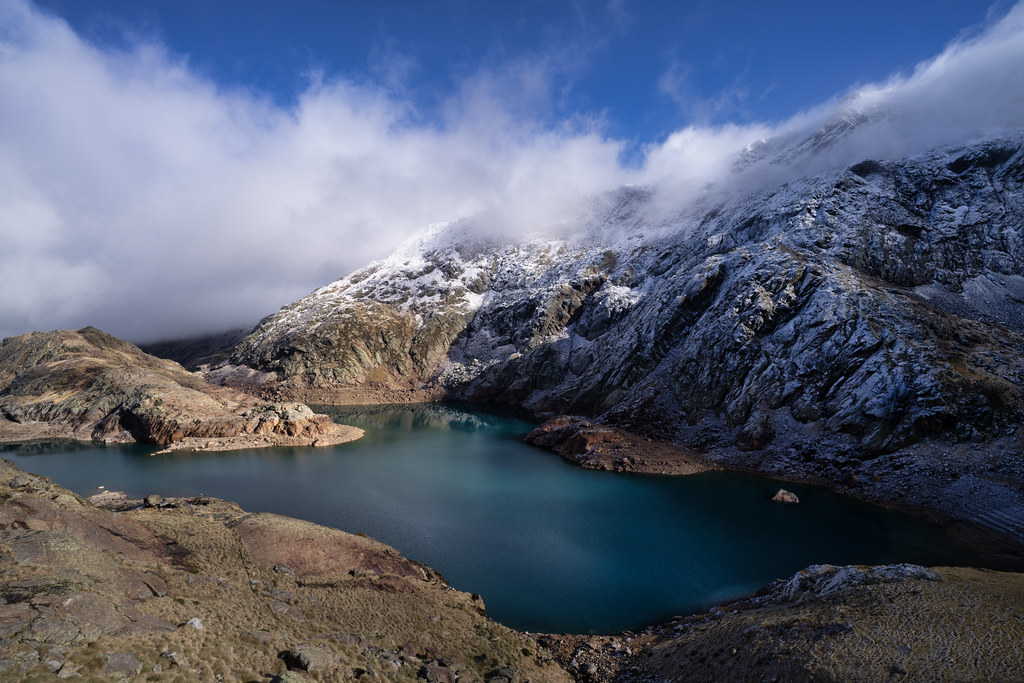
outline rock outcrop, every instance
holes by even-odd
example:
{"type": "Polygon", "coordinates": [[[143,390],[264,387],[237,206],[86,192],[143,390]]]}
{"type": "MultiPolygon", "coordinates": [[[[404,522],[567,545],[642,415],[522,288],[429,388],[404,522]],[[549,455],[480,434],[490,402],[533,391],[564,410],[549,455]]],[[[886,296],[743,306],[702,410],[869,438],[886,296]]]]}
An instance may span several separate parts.
{"type": "Polygon", "coordinates": [[[354,396],[353,402],[381,402],[372,396],[396,388],[418,400],[442,397],[441,393],[424,389],[423,382],[433,376],[445,360],[453,342],[474,316],[474,303],[488,284],[484,276],[466,281],[466,270],[453,271],[454,264],[447,262],[448,253],[420,254],[411,252],[394,258],[386,264],[375,264],[266,319],[234,349],[231,363],[259,371],[224,369],[211,371],[211,378],[257,391],[267,387],[276,394],[320,402],[338,402],[354,396]]]}
{"type": "Polygon", "coordinates": [[[629,682],[681,680],[780,681],[838,680],[849,681],[916,680],[1013,680],[1024,666],[1024,654],[1018,646],[1024,636],[1022,574],[899,565],[875,567],[814,565],[788,579],[778,581],[748,598],[635,634],[608,637],[542,638],[579,681],[591,682],[615,680],[629,682]]]}
{"type": "Polygon", "coordinates": [[[44,333],[33,333],[0,341],[0,441],[58,437],[110,441],[135,441],[192,448],[225,450],[230,448],[277,444],[298,445],[337,443],[357,438],[361,431],[337,425],[301,404],[266,404],[233,389],[211,384],[175,363],[144,354],[136,346],[92,328],[44,333]]]}
{"type": "Polygon", "coordinates": [[[716,468],[705,459],[691,450],[672,444],[640,437],[632,433],[576,417],[559,417],[549,420],[535,429],[524,438],[527,443],[555,451],[565,459],[583,468],[614,471],[681,475],[694,474],[716,468]]]}
{"type": "Polygon", "coordinates": [[[484,680],[496,666],[518,671],[522,680],[570,682],[571,678],[538,647],[536,640],[487,620],[478,597],[453,590],[436,572],[371,539],[276,515],[248,514],[233,504],[210,498],[166,498],[158,508],[139,505],[123,513],[104,510],[41,477],[21,472],[6,461],[0,461],[0,666],[0,680],[79,678],[86,680],[267,680],[276,675],[286,679],[289,667],[323,680],[415,680],[421,669],[461,680],[484,680]]]}
{"type": "Polygon", "coordinates": [[[799,503],[799,499],[797,495],[790,491],[780,488],[772,497],[771,501],[787,504],[795,504],[799,503]]]}

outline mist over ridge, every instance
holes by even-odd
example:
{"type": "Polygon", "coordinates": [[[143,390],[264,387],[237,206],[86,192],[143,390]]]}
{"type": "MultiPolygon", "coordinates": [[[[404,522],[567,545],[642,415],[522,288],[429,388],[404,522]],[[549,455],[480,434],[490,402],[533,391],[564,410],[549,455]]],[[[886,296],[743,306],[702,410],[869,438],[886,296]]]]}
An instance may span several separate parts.
{"type": "Polygon", "coordinates": [[[187,58],[144,39],[121,51],[98,47],[73,31],[63,20],[18,0],[0,6],[0,185],[0,265],[7,295],[0,304],[0,337],[28,331],[91,325],[136,341],[185,336],[252,323],[281,305],[387,254],[424,225],[476,215],[487,229],[509,237],[561,228],[578,216],[583,201],[627,184],[650,191],[648,222],[667,228],[688,205],[710,191],[727,201],[805,176],[834,170],[868,159],[894,159],[1024,125],[1024,6],[1018,5],[982,32],[955,41],[936,57],[882,83],[864,84],[782,122],[686,127],[644,147],[641,159],[625,163],[627,142],[609,136],[599,114],[553,121],[523,99],[550,97],[551,79],[542,62],[523,60],[468,76],[439,119],[423,119],[401,91],[314,74],[295,107],[283,107],[252,91],[224,89],[191,69],[187,58]]]}

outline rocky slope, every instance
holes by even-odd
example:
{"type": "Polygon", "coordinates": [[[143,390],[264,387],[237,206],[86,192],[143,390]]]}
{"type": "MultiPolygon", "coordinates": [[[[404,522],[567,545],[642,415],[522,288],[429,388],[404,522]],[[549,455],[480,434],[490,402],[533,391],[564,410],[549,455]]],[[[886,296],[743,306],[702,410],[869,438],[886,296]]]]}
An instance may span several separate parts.
{"type": "Polygon", "coordinates": [[[96,502],[125,512],[103,509],[48,481],[0,461],[0,650],[0,680],[207,681],[312,680],[375,680],[570,681],[570,677],[531,639],[486,619],[481,598],[451,589],[436,572],[371,539],[276,515],[246,513],[234,504],[207,498],[131,501],[107,494],[96,502]]]}
{"type": "Polygon", "coordinates": [[[338,443],[359,437],[361,431],[335,424],[328,417],[315,414],[303,404],[267,404],[232,389],[212,385],[178,365],[143,353],[135,346],[91,328],[44,333],[33,333],[0,341],[0,440],[14,441],[56,437],[113,441],[135,441],[189,448],[218,450],[276,444],[301,445],[338,443]]]}
{"type": "MultiPolygon", "coordinates": [[[[1024,407],[1024,132],[1014,132],[897,161],[868,161],[749,195],[711,192],[662,221],[665,198],[636,187],[598,200],[572,236],[505,241],[487,236],[473,220],[432,227],[393,256],[327,286],[264,320],[211,377],[291,397],[315,396],[322,401],[372,397],[377,389],[519,404],[543,415],[576,414],[692,449],[719,465],[847,487],[861,497],[950,514],[1024,539],[1024,431],[1020,430],[1024,407]]],[[[744,174],[760,163],[766,171],[804,149],[745,159],[744,174]]]]}

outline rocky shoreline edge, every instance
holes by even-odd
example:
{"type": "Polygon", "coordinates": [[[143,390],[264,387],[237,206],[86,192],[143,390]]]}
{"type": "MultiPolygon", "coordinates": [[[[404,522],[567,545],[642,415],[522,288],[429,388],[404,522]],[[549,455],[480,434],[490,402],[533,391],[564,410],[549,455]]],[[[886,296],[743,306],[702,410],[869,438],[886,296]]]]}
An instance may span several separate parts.
{"type": "Polygon", "coordinates": [[[0,460],[0,558],[4,601],[0,606],[0,680],[39,678],[136,681],[187,680],[215,681],[408,680],[519,683],[543,681],[784,680],[883,680],[898,675],[912,678],[1005,679],[1024,669],[1024,574],[964,568],[813,566],[745,598],[634,633],[590,636],[518,633],[486,618],[483,598],[455,590],[437,572],[372,539],[277,515],[246,512],[235,504],[209,497],[133,499],[113,491],[87,499],[0,460]]]}
{"type": "Polygon", "coordinates": [[[185,437],[152,454],[158,455],[181,451],[194,452],[218,452],[277,447],[325,447],[343,444],[362,438],[365,430],[347,425],[336,425],[336,428],[315,436],[290,436],[286,434],[242,434],[231,437],[213,438],[185,437]]]}
{"type": "MultiPolygon", "coordinates": [[[[680,476],[715,470],[743,472],[797,484],[820,486],[844,495],[921,518],[941,527],[977,553],[986,566],[1009,571],[1024,571],[1024,522],[1006,514],[987,518],[976,513],[979,501],[958,501],[950,493],[957,479],[965,478],[967,465],[950,446],[928,443],[928,458],[945,460],[945,466],[923,469],[912,475],[894,476],[892,469],[885,471],[885,462],[913,458],[918,446],[880,458],[878,473],[845,476],[837,481],[801,467],[755,467],[729,456],[712,457],[672,443],[642,436],[586,418],[574,416],[558,416],[547,419],[524,439],[530,444],[551,450],[567,461],[583,468],[628,473],[680,476]]],[[[997,496],[980,502],[983,507],[996,508],[1001,500],[997,496]]],[[[871,472],[866,462],[861,472],[871,472]]]]}
{"type": "MultiPolygon", "coordinates": [[[[233,436],[211,437],[185,437],[169,444],[150,455],[160,455],[175,452],[207,452],[212,453],[239,450],[281,447],[324,447],[338,445],[360,439],[364,433],[362,429],[346,425],[338,425],[326,433],[313,436],[291,436],[277,433],[261,434],[244,433],[233,436]]],[[[12,444],[34,442],[73,441],[95,441],[74,432],[66,426],[47,423],[16,423],[0,418],[0,444],[12,444]]]]}

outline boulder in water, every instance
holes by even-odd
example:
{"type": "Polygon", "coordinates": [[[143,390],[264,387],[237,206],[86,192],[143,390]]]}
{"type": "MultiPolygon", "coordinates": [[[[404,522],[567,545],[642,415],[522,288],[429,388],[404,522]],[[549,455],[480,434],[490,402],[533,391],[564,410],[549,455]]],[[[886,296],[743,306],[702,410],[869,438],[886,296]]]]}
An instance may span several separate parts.
{"type": "Polygon", "coordinates": [[[793,503],[791,504],[799,503],[799,498],[793,493],[787,490],[780,488],[772,498],[772,501],[784,503],[793,503]]]}

